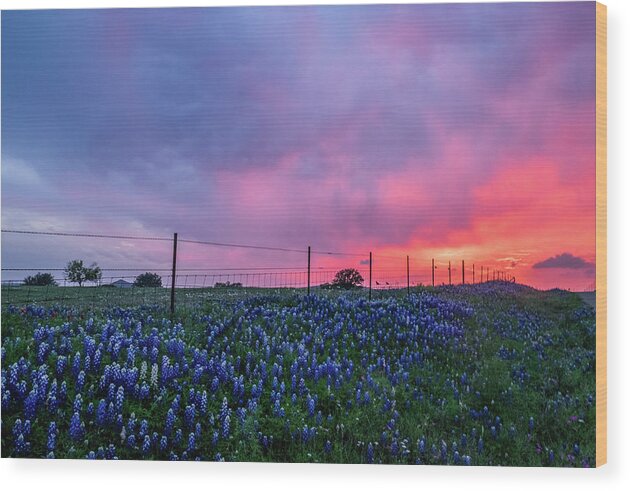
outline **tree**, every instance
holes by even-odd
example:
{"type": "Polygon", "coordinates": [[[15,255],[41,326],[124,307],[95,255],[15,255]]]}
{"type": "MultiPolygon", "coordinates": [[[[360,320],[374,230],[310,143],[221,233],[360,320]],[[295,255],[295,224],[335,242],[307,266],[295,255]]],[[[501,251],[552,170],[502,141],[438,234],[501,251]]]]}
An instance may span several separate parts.
{"type": "Polygon", "coordinates": [[[102,272],[100,268],[95,262],[89,267],[83,265],[83,260],[72,260],[67,265],[65,269],[65,277],[69,282],[78,283],[81,287],[85,281],[89,281],[96,282],[100,280],[102,276],[102,272]]]}
{"type": "Polygon", "coordinates": [[[341,287],[339,288],[349,289],[361,286],[364,280],[360,273],[356,269],[352,268],[347,268],[337,272],[331,284],[332,286],[341,287]]]}
{"type": "Polygon", "coordinates": [[[158,274],[149,272],[144,273],[137,276],[134,282],[134,286],[139,287],[162,287],[162,279],[158,274]]]}
{"type": "Polygon", "coordinates": [[[100,281],[102,277],[102,272],[100,268],[96,263],[92,263],[92,264],[88,269],[87,274],[86,281],[90,281],[96,283],[100,281]]]}
{"type": "Polygon", "coordinates": [[[38,273],[34,275],[26,277],[23,282],[25,286],[57,286],[57,283],[51,273],[38,273]]]}
{"type": "Polygon", "coordinates": [[[228,281],[226,282],[216,282],[214,285],[215,288],[242,288],[242,283],[238,282],[236,282],[232,283],[228,281]]]}

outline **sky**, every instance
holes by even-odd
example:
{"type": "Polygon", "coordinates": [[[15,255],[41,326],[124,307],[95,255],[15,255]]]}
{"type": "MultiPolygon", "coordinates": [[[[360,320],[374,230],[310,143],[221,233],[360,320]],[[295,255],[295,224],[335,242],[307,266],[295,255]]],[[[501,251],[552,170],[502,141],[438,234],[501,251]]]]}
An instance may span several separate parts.
{"type": "MultiPolygon", "coordinates": [[[[461,260],[465,260],[465,281],[472,281],[472,269],[499,270],[537,288],[593,289],[595,272],[595,6],[594,2],[413,5],[2,11],[2,229],[160,237],[242,244],[344,253],[348,255],[313,254],[313,268],[329,271],[352,266],[366,272],[368,254],[372,250],[375,282],[402,283],[408,254],[413,284],[431,282],[431,258],[436,260],[436,283],[448,282],[448,261],[452,263],[453,282],[461,282],[461,260]]],[[[2,279],[19,279],[27,274],[13,268],[58,269],[77,257],[106,269],[158,270],[171,268],[171,242],[2,234],[2,279]]],[[[178,267],[183,269],[274,268],[305,269],[306,253],[223,247],[179,242],[178,267]]]]}

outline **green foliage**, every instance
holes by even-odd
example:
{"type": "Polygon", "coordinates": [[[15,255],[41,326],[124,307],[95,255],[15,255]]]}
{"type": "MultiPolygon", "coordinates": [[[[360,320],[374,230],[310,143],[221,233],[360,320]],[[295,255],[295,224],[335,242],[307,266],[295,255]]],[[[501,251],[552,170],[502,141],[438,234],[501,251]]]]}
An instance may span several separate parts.
{"type": "Polygon", "coordinates": [[[57,286],[57,283],[51,273],[38,273],[34,275],[26,277],[23,282],[25,286],[57,286]]]}
{"type": "Polygon", "coordinates": [[[80,287],[87,281],[96,283],[102,278],[102,272],[99,266],[95,263],[88,267],[84,265],[83,260],[72,260],[67,265],[65,269],[65,277],[69,282],[78,283],[80,287]]]}
{"type": "Polygon", "coordinates": [[[137,276],[134,282],[134,286],[139,287],[162,287],[162,279],[158,274],[149,272],[144,273],[137,276]]]}
{"type": "Polygon", "coordinates": [[[347,268],[337,272],[330,286],[339,287],[345,289],[350,289],[361,286],[364,280],[361,274],[356,269],[352,268],[347,268]]]}

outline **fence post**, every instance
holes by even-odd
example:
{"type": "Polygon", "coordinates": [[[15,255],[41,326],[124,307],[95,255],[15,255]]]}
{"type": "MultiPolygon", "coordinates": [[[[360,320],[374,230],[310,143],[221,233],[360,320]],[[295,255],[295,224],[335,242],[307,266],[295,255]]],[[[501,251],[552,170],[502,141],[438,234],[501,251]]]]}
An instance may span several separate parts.
{"type": "Polygon", "coordinates": [[[473,262],[472,269],[472,283],[475,284],[475,266],[473,262]]]}
{"type": "Polygon", "coordinates": [[[432,287],[435,287],[435,270],[434,259],[432,259],[432,287]]]}
{"type": "Polygon", "coordinates": [[[451,261],[449,261],[448,271],[449,273],[449,285],[453,284],[452,283],[451,278],[451,261]]]}
{"type": "Polygon", "coordinates": [[[409,256],[407,256],[407,288],[408,296],[410,293],[410,277],[409,260],[409,256]]]}
{"type": "Polygon", "coordinates": [[[172,271],[171,293],[170,306],[170,311],[173,315],[175,308],[175,294],[176,272],[177,245],[177,240],[178,234],[174,232],[173,241],[173,248],[172,271]]]}
{"type": "Polygon", "coordinates": [[[308,262],[307,281],[307,295],[311,296],[310,295],[310,285],[311,265],[311,246],[308,246],[308,262]]]}
{"type": "Polygon", "coordinates": [[[464,260],[462,260],[462,285],[466,284],[465,283],[465,273],[464,264],[464,260]]]}
{"type": "Polygon", "coordinates": [[[370,252],[369,255],[369,300],[371,300],[372,292],[372,252],[370,252]]]}

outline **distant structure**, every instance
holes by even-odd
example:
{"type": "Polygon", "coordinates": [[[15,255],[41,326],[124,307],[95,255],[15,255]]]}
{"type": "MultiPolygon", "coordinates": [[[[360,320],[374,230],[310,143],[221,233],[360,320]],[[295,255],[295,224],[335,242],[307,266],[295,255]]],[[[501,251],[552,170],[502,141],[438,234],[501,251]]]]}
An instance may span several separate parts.
{"type": "Polygon", "coordinates": [[[133,283],[131,283],[123,279],[120,279],[110,284],[113,286],[119,288],[129,288],[133,287],[133,283]]]}

